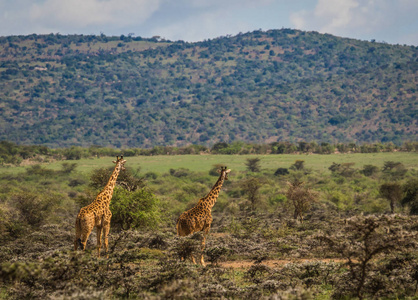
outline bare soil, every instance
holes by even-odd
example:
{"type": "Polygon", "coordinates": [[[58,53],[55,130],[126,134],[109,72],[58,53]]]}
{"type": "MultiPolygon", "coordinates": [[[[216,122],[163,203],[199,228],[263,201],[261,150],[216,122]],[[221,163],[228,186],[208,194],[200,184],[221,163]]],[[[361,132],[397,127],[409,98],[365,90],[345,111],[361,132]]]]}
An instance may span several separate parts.
{"type": "MultiPolygon", "coordinates": [[[[337,263],[343,263],[347,261],[343,259],[318,259],[312,258],[314,259],[301,259],[285,260],[287,259],[279,260],[266,260],[260,263],[263,265],[267,266],[271,268],[280,268],[287,264],[293,263],[300,264],[308,262],[312,262],[337,263]]],[[[220,262],[219,265],[225,268],[244,269],[245,269],[249,268],[255,264],[254,261],[247,261],[243,260],[241,261],[232,261],[220,262]]]]}

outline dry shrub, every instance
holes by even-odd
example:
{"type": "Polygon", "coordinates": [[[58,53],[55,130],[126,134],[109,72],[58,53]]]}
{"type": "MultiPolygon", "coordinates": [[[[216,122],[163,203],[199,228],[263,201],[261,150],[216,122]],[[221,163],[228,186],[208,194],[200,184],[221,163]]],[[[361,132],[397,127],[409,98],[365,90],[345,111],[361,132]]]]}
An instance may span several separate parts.
{"type": "Polygon", "coordinates": [[[336,288],[333,296],[337,298],[346,297],[357,297],[361,299],[365,297],[378,295],[385,296],[393,295],[394,291],[405,296],[412,296],[407,292],[412,290],[417,281],[411,273],[406,281],[402,284],[395,286],[395,282],[388,280],[395,269],[399,272],[399,267],[407,274],[405,265],[399,264],[397,268],[390,269],[381,267],[385,257],[400,257],[412,252],[416,255],[418,232],[417,233],[418,219],[414,219],[396,215],[394,216],[356,216],[345,221],[345,225],[334,226],[318,237],[325,245],[325,251],[330,251],[347,260],[345,271],[336,278],[336,288]],[[405,286],[405,282],[409,282],[409,288],[405,286]]]}

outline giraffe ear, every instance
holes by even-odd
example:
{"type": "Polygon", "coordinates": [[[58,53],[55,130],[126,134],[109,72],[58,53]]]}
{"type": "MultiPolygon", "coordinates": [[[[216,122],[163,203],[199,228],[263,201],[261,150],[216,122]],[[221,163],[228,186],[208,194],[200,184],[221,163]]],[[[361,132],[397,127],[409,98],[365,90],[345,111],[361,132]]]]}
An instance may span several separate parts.
{"type": "Polygon", "coordinates": [[[228,173],[232,170],[230,169],[229,169],[224,172],[227,173],[228,173]]]}

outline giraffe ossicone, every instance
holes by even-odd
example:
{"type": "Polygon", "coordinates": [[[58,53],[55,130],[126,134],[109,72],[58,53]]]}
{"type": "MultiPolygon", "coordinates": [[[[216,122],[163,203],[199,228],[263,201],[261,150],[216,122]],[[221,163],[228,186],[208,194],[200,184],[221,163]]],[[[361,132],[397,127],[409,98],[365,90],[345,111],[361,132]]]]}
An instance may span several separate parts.
{"type": "MultiPolygon", "coordinates": [[[[224,182],[224,180],[228,180],[228,174],[231,170],[226,167],[222,167],[219,171],[221,174],[217,181],[211,190],[206,197],[200,199],[196,205],[196,206],[182,213],[177,221],[176,227],[178,236],[186,236],[196,232],[202,231],[204,232],[203,239],[201,245],[201,256],[200,261],[201,265],[205,266],[204,258],[203,253],[205,246],[206,237],[210,229],[213,219],[212,220],[211,210],[215,204],[222,186],[224,182]]],[[[192,254],[190,258],[194,264],[196,263],[192,254]]]]}
{"type": "Polygon", "coordinates": [[[109,208],[110,203],[119,173],[124,169],[125,160],[121,157],[117,156],[117,160],[112,162],[116,164],[116,165],[108,182],[101,192],[97,196],[95,200],[90,204],[80,209],[75,222],[76,234],[74,245],[74,250],[77,250],[78,246],[83,250],[85,249],[87,241],[94,227],[97,227],[97,253],[100,258],[100,253],[102,234],[104,235],[104,244],[106,255],[108,248],[108,236],[110,229],[110,225],[112,214],[109,208]]]}

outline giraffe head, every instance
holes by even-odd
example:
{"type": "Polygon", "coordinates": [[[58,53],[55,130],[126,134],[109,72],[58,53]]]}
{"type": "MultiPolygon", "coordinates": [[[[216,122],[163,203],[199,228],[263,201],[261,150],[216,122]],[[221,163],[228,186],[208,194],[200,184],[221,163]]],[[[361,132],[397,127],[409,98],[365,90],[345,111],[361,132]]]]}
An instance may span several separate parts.
{"type": "Polygon", "coordinates": [[[117,160],[112,162],[114,163],[118,166],[119,164],[120,168],[120,172],[121,171],[125,170],[124,164],[126,163],[126,160],[123,159],[123,157],[122,155],[119,159],[119,156],[117,156],[117,160]]]}
{"type": "Polygon", "coordinates": [[[224,180],[228,180],[228,174],[231,170],[232,169],[227,169],[226,165],[225,167],[221,167],[221,169],[217,171],[223,176],[224,180]]]}

